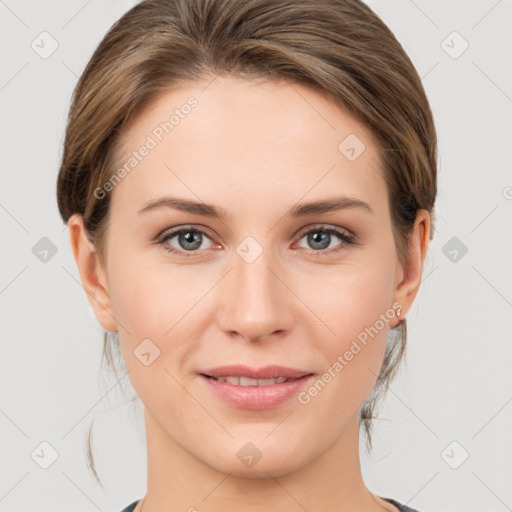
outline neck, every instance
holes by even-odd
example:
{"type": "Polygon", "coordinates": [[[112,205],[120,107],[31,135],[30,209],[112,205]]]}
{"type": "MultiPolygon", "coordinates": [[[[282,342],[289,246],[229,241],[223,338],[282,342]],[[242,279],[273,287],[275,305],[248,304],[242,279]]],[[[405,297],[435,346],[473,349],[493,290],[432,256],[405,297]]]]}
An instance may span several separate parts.
{"type": "Polygon", "coordinates": [[[310,462],[294,470],[267,472],[259,478],[239,476],[232,472],[227,474],[216,470],[186,451],[169,436],[145,409],[145,416],[148,456],[148,482],[147,495],[134,511],[179,510],[209,512],[229,509],[235,502],[238,509],[250,512],[265,512],[270,509],[274,512],[288,512],[292,509],[321,511],[358,512],[397,511],[395,507],[369,491],[364,482],[361,471],[359,456],[359,425],[357,416],[353,418],[334,445],[310,462]]]}

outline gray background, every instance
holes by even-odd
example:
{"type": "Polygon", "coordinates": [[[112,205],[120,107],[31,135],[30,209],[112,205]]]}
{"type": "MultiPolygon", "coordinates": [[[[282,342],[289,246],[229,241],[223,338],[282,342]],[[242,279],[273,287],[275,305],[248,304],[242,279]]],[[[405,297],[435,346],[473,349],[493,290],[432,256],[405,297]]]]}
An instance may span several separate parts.
{"type": "MultiPolygon", "coordinates": [[[[437,228],[426,263],[423,283],[410,315],[407,362],[390,390],[375,426],[374,449],[370,456],[361,448],[363,473],[372,492],[395,498],[424,512],[447,510],[462,512],[512,510],[512,354],[511,331],[512,289],[512,172],[512,79],[511,75],[512,1],[371,0],[367,3],[383,18],[406,49],[422,78],[434,113],[439,139],[439,187],[437,228]]],[[[103,335],[80,284],[69,244],[68,232],[59,217],[55,197],[55,185],[71,92],[90,55],[113,22],[136,2],[130,1],[6,1],[0,1],[2,57],[0,87],[2,144],[0,202],[1,241],[0,290],[1,312],[1,469],[0,510],[5,511],[117,511],[143,495],[146,487],[146,458],[141,405],[128,405],[123,390],[131,391],[128,379],[102,378],[99,369],[103,335]],[[106,488],[101,489],[86,468],[83,440],[93,419],[98,469],[106,488]],[[40,54],[51,50],[52,39],[59,45],[50,56],[40,54]],[[40,466],[50,463],[53,449],[58,457],[46,470],[40,466]]]]}

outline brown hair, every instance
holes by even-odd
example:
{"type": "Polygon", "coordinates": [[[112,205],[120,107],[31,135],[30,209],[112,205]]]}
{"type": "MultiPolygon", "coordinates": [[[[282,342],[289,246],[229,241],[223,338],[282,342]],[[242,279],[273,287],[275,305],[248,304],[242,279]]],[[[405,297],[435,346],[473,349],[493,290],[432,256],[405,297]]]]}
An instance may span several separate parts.
{"type": "MultiPolygon", "coordinates": [[[[323,93],[368,128],[379,148],[385,181],[388,189],[390,211],[397,250],[402,262],[407,259],[407,240],[419,209],[426,209],[433,216],[437,185],[437,142],[432,113],[420,78],[407,54],[390,30],[372,10],[359,0],[147,0],[136,5],[112,26],[91,57],[74,90],[65,137],[64,149],[57,184],[58,208],[65,223],[74,212],[82,215],[87,233],[103,262],[105,236],[109,213],[109,194],[100,199],[93,193],[113,176],[119,164],[119,142],[130,121],[156,98],[180,82],[224,74],[245,78],[284,79],[309,86],[323,93]]],[[[404,319],[390,334],[382,367],[375,386],[360,412],[360,421],[367,435],[367,446],[371,447],[371,424],[376,405],[395,375],[406,346],[406,323],[404,319]]],[[[103,355],[112,369],[116,360],[121,360],[117,345],[115,358],[109,338],[105,333],[103,355]]],[[[91,452],[89,435],[88,460],[98,481],[91,452]]]]}

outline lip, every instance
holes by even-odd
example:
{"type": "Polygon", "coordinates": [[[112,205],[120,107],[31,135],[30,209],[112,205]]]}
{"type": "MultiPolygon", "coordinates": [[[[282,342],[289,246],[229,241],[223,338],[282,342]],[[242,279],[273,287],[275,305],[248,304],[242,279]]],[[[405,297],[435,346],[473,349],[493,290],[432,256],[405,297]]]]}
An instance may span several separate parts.
{"type": "Polygon", "coordinates": [[[238,408],[250,410],[262,410],[274,408],[286,402],[296,395],[302,389],[312,381],[314,373],[280,366],[269,366],[258,369],[238,365],[220,367],[200,372],[199,376],[213,394],[225,403],[238,408]],[[257,379],[284,377],[291,379],[286,382],[263,386],[241,386],[232,384],[228,382],[220,382],[210,377],[223,377],[226,376],[242,376],[257,379]]]}
{"type": "Polygon", "coordinates": [[[259,369],[255,369],[247,366],[239,365],[230,365],[204,370],[199,373],[214,377],[237,376],[242,376],[250,378],[259,379],[285,377],[285,378],[296,379],[312,374],[313,372],[287,367],[275,365],[266,366],[259,369]]]}

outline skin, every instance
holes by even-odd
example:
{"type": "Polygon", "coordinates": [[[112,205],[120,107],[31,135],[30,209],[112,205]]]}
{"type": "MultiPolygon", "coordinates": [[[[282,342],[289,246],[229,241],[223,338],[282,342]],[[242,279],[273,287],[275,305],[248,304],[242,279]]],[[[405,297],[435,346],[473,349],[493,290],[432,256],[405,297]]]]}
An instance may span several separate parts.
{"type": "Polygon", "coordinates": [[[148,487],[142,510],[198,510],[202,512],[234,509],[248,511],[356,511],[398,510],[366,487],[360,470],[358,412],[374,386],[383,358],[388,331],[399,323],[396,314],[306,406],[294,398],[275,408],[254,412],[230,406],[215,397],[196,371],[237,362],[257,368],[274,363],[307,370],[321,376],[351,345],[357,335],[398,302],[405,317],[417,294],[429,241],[430,221],[427,211],[419,210],[409,242],[410,257],[401,265],[393,239],[388,197],[376,145],[366,128],[314,89],[281,81],[248,81],[223,75],[213,80],[183,84],[160,97],[135,118],[124,135],[124,158],[141,146],[154,128],[193,95],[199,104],[113,189],[105,259],[102,263],[85,235],[81,216],[75,214],[69,221],[70,239],[83,285],[99,323],[108,331],[118,331],[124,360],[132,384],[144,405],[148,456],[148,487]],[[374,213],[355,207],[299,218],[285,216],[293,205],[344,194],[368,202],[374,213]],[[162,207],[139,215],[145,203],[167,195],[213,204],[226,210],[227,217],[222,220],[162,207]],[[154,241],[161,231],[190,226],[208,231],[192,257],[166,252],[169,246],[186,253],[186,240],[175,235],[160,245],[154,241]],[[349,245],[335,235],[320,248],[305,235],[332,226],[356,235],[357,244],[349,245]],[[337,148],[348,134],[355,134],[367,147],[355,161],[349,161],[337,148]],[[159,348],[161,354],[147,367],[132,352],[147,337],[159,348]],[[264,251],[251,264],[235,251],[247,236],[253,237],[264,251]],[[263,454],[251,469],[241,463],[236,453],[249,441],[263,454]]]}

